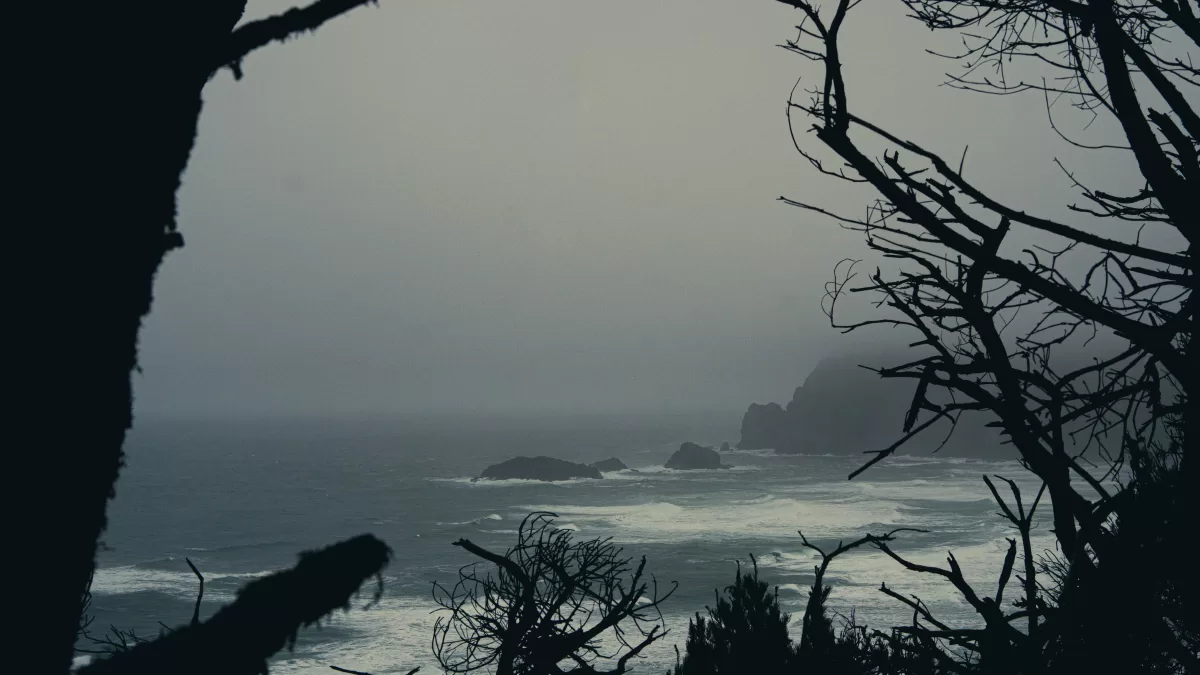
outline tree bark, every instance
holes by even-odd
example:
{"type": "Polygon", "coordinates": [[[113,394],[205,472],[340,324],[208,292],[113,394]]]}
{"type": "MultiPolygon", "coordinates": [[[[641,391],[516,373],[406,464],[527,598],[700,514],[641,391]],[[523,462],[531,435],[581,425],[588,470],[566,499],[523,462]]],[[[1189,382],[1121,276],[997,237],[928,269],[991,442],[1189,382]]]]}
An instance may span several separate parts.
{"type": "Polygon", "coordinates": [[[234,63],[263,45],[309,31],[369,0],[314,0],[310,5],[238,27],[247,0],[128,0],[121,2],[69,0],[57,3],[17,3],[4,14],[17,39],[5,42],[14,52],[9,58],[5,156],[12,182],[4,186],[12,204],[6,224],[9,284],[7,351],[14,366],[7,374],[8,476],[33,488],[23,496],[14,484],[3,491],[10,502],[5,578],[15,581],[11,604],[28,613],[23,651],[37,660],[36,672],[65,673],[71,662],[83,597],[94,567],[97,543],[106,526],[106,509],[123,461],[123,443],[132,423],[131,371],[137,368],[137,342],[142,320],[151,310],[154,277],[167,252],[183,244],[176,230],[176,194],[195,139],[203,87],[217,68],[234,63]]]}
{"type": "Polygon", "coordinates": [[[19,176],[13,190],[18,216],[9,225],[18,242],[10,250],[10,355],[16,364],[9,400],[10,428],[20,429],[10,451],[10,477],[34,488],[13,515],[18,524],[7,543],[9,574],[27,629],[22,649],[39,660],[36,672],[66,673],[72,660],[82,599],[94,566],[97,543],[106,525],[106,507],[123,461],[122,445],[132,422],[131,371],[136,367],[138,331],[151,306],[153,279],[166,252],[180,243],[175,227],[175,195],[193,143],[205,76],[197,67],[204,45],[211,41],[221,5],[134,2],[55,5],[20,3],[26,16],[10,24],[26,31],[28,68],[18,74],[13,100],[17,119],[9,129],[10,166],[19,176]]]}

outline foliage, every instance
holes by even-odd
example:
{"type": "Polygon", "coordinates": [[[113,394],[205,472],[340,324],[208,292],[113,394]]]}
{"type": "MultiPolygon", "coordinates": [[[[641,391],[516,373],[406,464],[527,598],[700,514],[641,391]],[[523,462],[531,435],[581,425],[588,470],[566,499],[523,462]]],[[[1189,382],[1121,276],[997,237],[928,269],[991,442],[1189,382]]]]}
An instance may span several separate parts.
{"type": "Polygon", "coordinates": [[[759,579],[756,561],[752,573],[743,573],[739,565],[734,584],[725,588],[715,607],[707,607],[707,616],[698,615],[690,622],[685,651],[670,675],[731,675],[767,673],[816,673],[824,675],[930,675],[947,672],[932,655],[922,648],[917,637],[894,630],[888,635],[856,623],[853,613],[836,629],[825,605],[832,588],[822,581],[830,563],[837,556],[869,543],[893,540],[894,531],[885,535],[868,536],[854,542],[839,545],[828,554],[801,536],[805,546],[817,551],[822,559],[807,603],[799,641],[789,638],[788,617],[779,607],[777,593],[770,591],[767,583],[759,579]]]}
{"type": "Polygon", "coordinates": [[[730,675],[755,672],[784,672],[792,661],[794,652],[788,633],[788,616],[779,608],[777,588],[773,593],[766,583],[759,580],[757,563],[752,556],[753,572],[743,573],[739,563],[733,584],[724,588],[724,596],[717,596],[715,607],[707,607],[707,618],[698,613],[689,624],[685,655],[675,668],[674,675],[730,675]]]}

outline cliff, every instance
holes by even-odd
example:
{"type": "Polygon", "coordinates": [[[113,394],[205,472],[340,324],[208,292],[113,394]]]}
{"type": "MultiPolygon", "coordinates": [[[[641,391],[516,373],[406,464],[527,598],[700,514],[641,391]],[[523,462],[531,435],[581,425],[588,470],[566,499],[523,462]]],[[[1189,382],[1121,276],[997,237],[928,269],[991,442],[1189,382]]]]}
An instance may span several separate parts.
{"type": "MultiPolygon", "coordinates": [[[[910,380],[882,378],[859,364],[875,367],[909,361],[908,355],[874,354],[832,357],[822,360],[794,393],[785,408],[776,403],[752,404],[743,417],[739,449],[772,449],[779,453],[834,454],[855,454],[887,447],[901,437],[904,417],[911,402],[916,383],[910,380]]],[[[954,456],[987,457],[1005,456],[1010,450],[1001,447],[999,431],[983,426],[988,419],[981,414],[963,418],[954,434],[939,454],[954,456]]],[[[939,423],[908,443],[899,452],[928,454],[938,447],[949,427],[939,423]]]]}

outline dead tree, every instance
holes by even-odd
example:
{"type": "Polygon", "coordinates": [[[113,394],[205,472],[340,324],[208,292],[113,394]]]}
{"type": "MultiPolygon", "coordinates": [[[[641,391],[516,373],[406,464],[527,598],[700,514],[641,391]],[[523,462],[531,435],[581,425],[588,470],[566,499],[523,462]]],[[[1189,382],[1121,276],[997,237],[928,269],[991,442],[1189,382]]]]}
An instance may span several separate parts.
{"type": "MultiPolygon", "coordinates": [[[[1088,619],[1083,588],[1126,564],[1117,523],[1136,506],[1138,456],[1178,478],[1180,514],[1197,513],[1197,459],[1187,432],[1196,423],[1194,385],[1198,372],[1190,348],[1195,318],[1195,243],[1200,215],[1200,120],[1190,99],[1200,82],[1189,53],[1200,46],[1200,21],[1189,2],[1102,0],[904,0],[911,16],[931,30],[961,33],[963,51],[946,56],[966,67],[947,83],[963,90],[1000,95],[1037,93],[1062,141],[1096,152],[1125,152],[1135,160],[1145,181],[1120,195],[1092,188],[1060,164],[1083,202],[1067,202],[1072,218],[1054,219],[997,198],[966,176],[965,155],[950,160],[853,111],[838,40],[859,0],[838,0],[824,13],[812,1],[780,0],[801,12],[798,34],[783,47],[819,64],[822,72],[807,101],[789,100],[787,110],[796,149],[823,175],[863,185],[877,194],[865,217],[853,217],[804,200],[780,199],[864,234],[869,248],[897,268],[877,268],[855,287],[855,260],[838,266],[824,305],[833,325],[847,331],[878,324],[909,329],[917,352],[910,362],[878,368],[882,377],[913,379],[916,392],[895,444],[879,450],[851,479],[932,426],[952,427],[963,413],[981,411],[993,416],[1021,463],[1045,485],[1065,584],[1041,599],[1025,598],[1030,613],[1049,600],[1058,607],[1055,620],[1033,624],[1038,648],[1076,639],[1069,634],[1088,619]],[[1125,136],[1123,145],[1088,146],[1067,136],[1053,118],[1055,100],[1116,120],[1125,136]],[[842,322],[838,303],[850,292],[869,293],[892,314],[864,321],[842,322]],[[1115,336],[1120,345],[1081,367],[1061,368],[1062,353],[1097,335],[1115,336]],[[811,133],[837,159],[837,166],[802,143],[794,123],[803,116],[812,120],[811,133]],[[1127,223],[1127,234],[1100,233],[1105,222],[1127,223]],[[1018,247],[1029,234],[1057,244],[1018,247]],[[1014,62],[1036,64],[1023,78],[1014,62]],[[886,148],[878,159],[864,145],[886,148]],[[1156,232],[1152,245],[1142,229],[1156,232]],[[1073,276],[1068,261],[1083,270],[1073,276]]],[[[947,569],[904,564],[910,568],[947,577],[986,620],[987,644],[1015,644],[1014,658],[1031,659],[1030,637],[1005,625],[1012,618],[968,588],[952,556],[947,569]]],[[[1196,667],[1197,626],[1152,615],[1138,619],[1152,638],[1145,649],[1180,667],[1196,667]]],[[[1146,592],[1163,600],[1174,591],[1195,599],[1195,581],[1186,576],[1146,592]]],[[[1160,541],[1157,555],[1172,556],[1160,541]]],[[[1030,551],[1023,551],[1028,578],[1030,551]]]]}
{"type": "Polygon", "coordinates": [[[1010,538],[994,595],[982,597],[966,580],[952,552],[947,555],[948,569],[912,563],[892,550],[882,538],[869,542],[910,571],[933,574],[947,579],[985,622],[983,629],[954,629],[937,619],[919,597],[903,595],[881,584],[881,592],[914,609],[911,626],[897,628],[898,632],[913,636],[951,670],[966,670],[978,662],[985,672],[1041,672],[1044,618],[1051,612],[1037,585],[1037,569],[1030,536],[1037,507],[1045,491],[1044,483],[1026,512],[1020,489],[1013,481],[997,476],[1009,485],[1013,498],[1012,507],[1002,498],[989,477],[983,476],[985,482],[1004,516],[1019,533],[1025,572],[1018,574],[1022,597],[1013,603],[1017,610],[1004,612],[1004,593],[1012,578],[1017,556],[1017,541],[1010,538]],[[1025,619],[1027,630],[1021,631],[1012,625],[1025,619]],[[943,648],[942,642],[958,649],[958,653],[943,648]]]}
{"type": "Polygon", "coordinates": [[[609,539],[574,540],[570,531],[554,527],[554,513],[536,512],[522,520],[516,544],[503,555],[491,552],[463,538],[453,544],[484,560],[464,566],[452,588],[434,583],[434,597],[442,614],[436,621],[432,644],[440,667],[451,673],[468,673],[489,667],[498,675],[544,675],[564,672],[562,663],[570,663],[565,673],[626,673],[628,663],[650,645],[666,635],[660,605],[675,591],[675,585],[660,595],[657,579],[644,573],[645,557],[637,564],[609,539]],[[616,663],[610,670],[600,670],[600,661],[616,663]]]}
{"type": "Polygon", "coordinates": [[[6,153],[9,210],[7,343],[14,367],[8,370],[6,403],[8,475],[30,483],[32,490],[8,490],[30,517],[17,519],[7,539],[9,577],[53,579],[53,584],[18,584],[10,601],[25,612],[23,620],[33,627],[24,651],[39,658],[39,672],[66,673],[70,664],[83,599],[123,456],[122,445],[132,422],[131,371],[137,367],[137,342],[142,320],[151,309],[154,277],[166,253],[183,245],[176,221],[176,193],[194,143],[205,84],[227,65],[239,76],[243,59],[262,46],[312,30],[369,0],[316,0],[308,6],[239,26],[246,0],[192,0],[169,2],[137,0],[124,2],[17,3],[7,16],[15,28],[13,57],[23,64],[12,71],[6,153]]]}
{"type": "MultiPolygon", "coordinates": [[[[84,594],[83,608],[80,616],[77,642],[82,642],[75,651],[81,654],[112,654],[127,651],[136,645],[151,641],[147,638],[139,635],[132,629],[123,629],[111,624],[106,632],[98,636],[91,633],[90,628],[94,620],[89,611],[92,603],[91,585],[94,578],[94,574],[84,594]]],[[[191,621],[193,625],[198,623],[203,598],[205,579],[189,558],[185,558],[186,563],[198,580],[198,591],[191,621]]],[[[160,626],[164,632],[172,632],[172,628],[160,622],[160,626]]]]}
{"type": "Polygon", "coordinates": [[[825,575],[831,563],[839,556],[865,545],[893,541],[895,535],[901,532],[927,532],[917,528],[898,528],[882,535],[866,535],[849,543],[839,542],[833,550],[828,551],[812,543],[798,530],[803,546],[816,552],[821,558],[821,562],[814,567],[814,578],[802,622],[802,630],[799,648],[799,654],[808,660],[828,655],[833,648],[835,635],[831,620],[827,615],[825,603],[832,588],[824,583],[825,575]]]}
{"type": "Polygon", "coordinates": [[[294,644],[299,629],[317,623],[336,609],[349,609],[351,600],[365,582],[374,577],[377,582],[376,592],[369,604],[378,602],[382,589],[382,571],[391,557],[391,551],[383,542],[369,535],[362,535],[317,551],[302,553],[297,566],[252,582],[239,591],[237,599],[201,623],[196,614],[188,625],[169,630],[155,640],[139,640],[134,644],[121,644],[109,657],[90,664],[80,671],[80,675],[125,675],[158,673],[255,675],[266,672],[267,659],[283,648],[294,644]]]}

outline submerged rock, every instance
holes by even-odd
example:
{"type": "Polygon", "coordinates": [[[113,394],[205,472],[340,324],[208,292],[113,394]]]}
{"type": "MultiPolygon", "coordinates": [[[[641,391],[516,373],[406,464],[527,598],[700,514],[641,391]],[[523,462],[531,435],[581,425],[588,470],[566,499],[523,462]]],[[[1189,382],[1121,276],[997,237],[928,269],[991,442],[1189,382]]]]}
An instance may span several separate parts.
{"type": "Polygon", "coordinates": [[[627,470],[628,468],[621,460],[615,457],[611,457],[611,458],[592,463],[589,466],[597,469],[602,472],[607,472],[627,470]]]}
{"type": "Polygon", "coordinates": [[[696,469],[720,469],[729,467],[721,464],[720,455],[713,449],[689,442],[684,442],[676,452],[666,462],[665,467],[671,469],[691,470],[696,469]]]}
{"type": "Polygon", "coordinates": [[[561,481],[579,478],[602,478],[600,470],[595,467],[544,456],[536,457],[517,457],[507,461],[487,467],[481,474],[479,478],[492,480],[521,479],[548,481],[561,481]]]}
{"type": "Polygon", "coordinates": [[[730,443],[727,441],[722,443],[719,451],[722,453],[726,453],[732,450],[730,443]]]}

